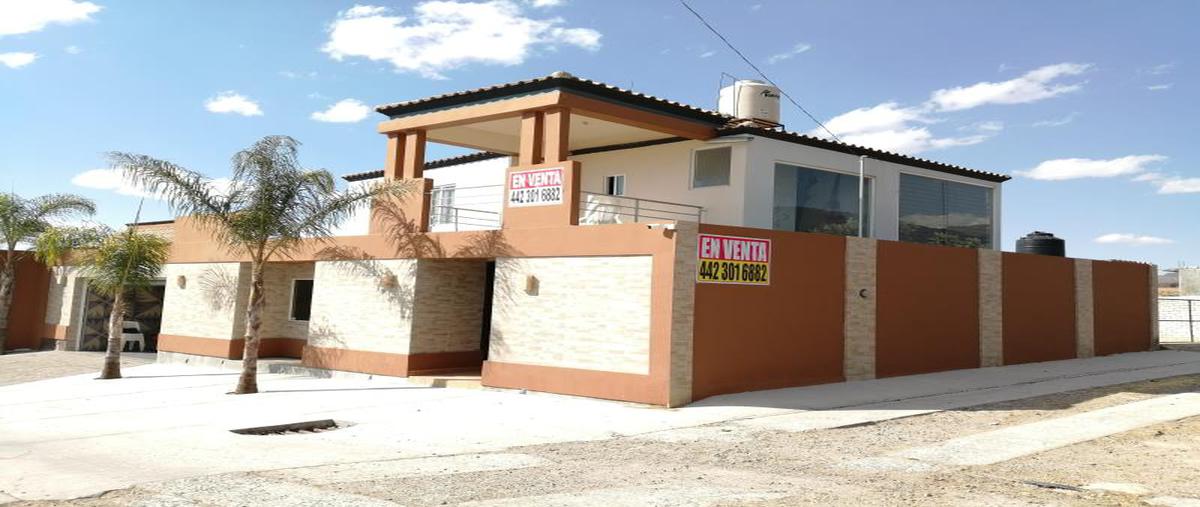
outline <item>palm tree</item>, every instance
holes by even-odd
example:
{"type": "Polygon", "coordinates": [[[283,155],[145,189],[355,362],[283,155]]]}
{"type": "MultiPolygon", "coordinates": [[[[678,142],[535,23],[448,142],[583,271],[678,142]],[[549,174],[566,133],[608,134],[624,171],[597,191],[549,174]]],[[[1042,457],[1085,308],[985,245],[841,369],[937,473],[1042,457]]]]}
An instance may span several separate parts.
{"type": "Polygon", "coordinates": [[[80,253],[79,262],[82,268],[82,276],[88,278],[89,289],[112,298],[108,327],[108,336],[105,361],[100,375],[101,379],[120,379],[120,356],[123,346],[123,327],[125,311],[125,296],[128,292],[145,290],[158,277],[169,254],[170,242],[160,236],[135,232],[135,226],[129,226],[125,232],[114,233],[106,228],[87,230],[63,231],[51,229],[38,238],[38,257],[49,265],[56,264],[68,248],[80,253]]]}
{"type": "Polygon", "coordinates": [[[110,153],[110,162],[136,183],[165,198],[177,214],[189,215],[232,252],[246,255],[251,264],[251,287],[246,313],[246,331],[242,370],[235,394],[257,393],[257,364],[262,311],[265,299],[263,272],[266,263],[277,258],[286,258],[314,240],[327,241],[335,227],[377,197],[402,198],[412,191],[413,186],[394,181],[342,191],[336,190],[334,178],[327,170],[303,170],[298,159],[298,141],[286,136],[267,136],[233,156],[231,181],[227,189],[218,189],[209,178],[172,163],[143,155],[110,153]]]}
{"type": "Polygon", "coordinates": [[[0,239],[6,248],[6,255],[0,259],[0,354],[4,353],[7,336],[7,314],[12,302],[16,263],[19,259],[16,248],[20,244],[34,242],[39,235],[51,227],[55,220],[95,214],[95,204],[90,200],[80,196],[69,194],[51,194],[27,199],[14,194],[0,195],[0,239]]]}

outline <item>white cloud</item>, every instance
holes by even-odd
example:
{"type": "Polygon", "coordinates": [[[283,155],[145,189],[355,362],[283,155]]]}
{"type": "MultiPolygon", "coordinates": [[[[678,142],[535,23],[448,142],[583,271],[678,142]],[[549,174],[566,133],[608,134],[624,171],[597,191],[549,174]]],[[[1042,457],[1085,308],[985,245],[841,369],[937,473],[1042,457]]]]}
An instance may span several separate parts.
{"type": "Polygon", "coordinates": [[[1016,171],[1017,175],[1037,180],[1065,180],[1081,178],[1099,178],[1136,175],[1145,172],[1150,164],[1166,160],[1167,156],[1157,155],[1132,155],[1108,160],[1077,158],[1058,159],[1045,161],[1028,171],[1016,171]]]}
{"type": "Polygon", "coordinates": [[[7,35],[13,35],[37,32],[54,23],[67,24],[90,20],[90,16],[101,10],[101,7],[91,2],[70,0],[2,0],[0,4],[0,37],[7,35]]]}
{"type": "Polygon", "coordinates": [[[360,121],[366,118],[370,112],[370,108],[361,101],[354,99],[344,99],[332,105],[324,111],[312,112],[311,119],[322,122],[343,123],[352,123],[360,121]]]}
{"type": "Polygon", "coordinates": [[[929,102],[930,107],[940,111],[956,111],[974,108],[988,104],[1016,104],[1033,102],[1042,100],[1081,89],[1081,84],[1061,84],[1053,82],[1062,77],[1082,74],[1090,68],[1091,64],[1061,63],[1035,69],[1017,78],[1000,82],[982,82],[968,86],[936,90],[932,95],[929,102]]]}
{"type": "MultiPolygon", "coordinates": [[[[844,142],[897,152],[912,153],[982,143],[1003,126],[996,122],[987,125],[976,134],[958,137],[936,137],[927,126],[941,121],[930,117],[920,108],[901,107],[897,102],[886,102],[873,107],[857,109],[835,117],[824,123],[826,127],[837,135],[844,142]]],[[[818,136],[825,134],[824,130],[815,129],[809,133],[818,136]]]]}
{"type": "Polygon", "coordinates": [[[1177,64],[1173,62],[1168,62],[1170,63],[1159,64],[1144,70],[1145,73],[1152,75],[1161,75],[1169,73],[1173,71],[1176,65],[1177,64]]]}
{"type": "Polygon", "coordinates": [[[1148,173],[1143,173],[1131,178],[1131,181],[1136,182],[1157,182],[1165,179],[1166,177],[1163,173],[1157,172],[1146,172],[1148,173]]]}
{"type": "Polygon", "coordinates": [[[1200,178],[1193,177],[1191,178],[1161,178],[1155,181],[1158,186],[1158,194],[1171,194],[1200,193],[1200,178]]]}
{"type": "Polygon", "coordinates": [[[329,36],[322,50],[336,60],[358,57],[390,63],[397,71],[414,72],[429,78],[442,79],[444,72],[472,63],[516,65],[524,62],[533,49],[543,47],[551,49],[563,44],[575,46],[588,50],[597,50],[600,45],[601,34],[594,29],[564,27],[562,18],[536,19],[523,15],[521,5],[509,0],[492,0],[484,2],[467,2],[452,0],[430,0],[415,5],[412,18],[393,14],[387,7],[357,5],[340,13],[328,28],[329,36]]]}
{"type": "Polygon", "coordinates": [[[288,79],[302,79],[300,78],[315,79],[319,75],[317,71],[300,72],[290,71],[280,71],[279,74],[281,76],[288,79]]]}
{"type": "Polygon", "coordinates": [[[66,53],[74,55],[80,54],[83,51],[78,46],[74,45],[70,45],[64,48],[64,50],[66,53]]]}
{"type": "Polygon", "coordinates": [[[1145,88],[1150,91],[1164,91],[1172,88],[1174,83],[1166,83],[1162,84],[1150,85],[1145,88]]]}
{"type": "Polygon", "coordinates": [[[994,120],[978,122],[958,128],[959,130],[983,133],[993,133],[1002,131],[1004,128],[1004,124],[1002,121],[994,120]]]}
{"type": "Polygon", "coordinates": [[[26,52],[10,52],[6,53],[0,53],[0,63],[10,68],[14,69],[26,66],[34,62],[38,57],[36,53],[26,52]]]}
{"type": "Polygon", "coordinates": [[[699,58],[708,58],[714,56],[716,53],[716,51],[705,51],[699,55],[699,58]]]}
{"type": "MultiPolygon", "coordinates": [[[[157,200],[163,200],[161,196],[151,193],[142,186],[134,184],[130,179],[126,178],[120,169],[92,169],[75,175],[71,180],[72,184],[85,188],[112,191],[120,195],[139,197],[144,197],[157,200]]],[[[221,193],[227,192],[232,182],[229,178],[216,178],[211,181],[211,186],[221,193]]]]}
{"type": "Polygon", "coordinates": [[[1170,239],[1160,237],[1145,235],[1140,235],[1125,233],[1111,233],[1099,236],[1092,241],[1103,244],[1118,244],[1138,246],[1151,245],[1161,245],[1175,243],[1170,239]]]}
{"type": "Polygon", "coordinates": [[[252,100],[233,91],[226,91],[220,93],[216,96],[205,101],[205,109],[214,113],[229,113],[238,114],[244,116],[261,116],[263,113],[259,105],[252,100]]]}
{"type": "Polygon", "coordinates": [[[791,58],[802,53],[809,51],[813,47],[809,44],[801,43],[796,43],[790,50],[767,57],[767,64],[774,64],[791,58]]]}
{"type": "Polygon", "coordinates": [[[527,0],[527,3],[536,8],[542,8],[557,7],[563,5],[565,2],[565,0],[527,0]]]}
{"type": "Polygon", "coordinates": [[[1034,127],[1054,127],[1066,125],[1073,122],[1079,114],[1078,112],[1073,112],[1068,115],[1059,119],[1037,121],[1031,125],[1034,127]]]}

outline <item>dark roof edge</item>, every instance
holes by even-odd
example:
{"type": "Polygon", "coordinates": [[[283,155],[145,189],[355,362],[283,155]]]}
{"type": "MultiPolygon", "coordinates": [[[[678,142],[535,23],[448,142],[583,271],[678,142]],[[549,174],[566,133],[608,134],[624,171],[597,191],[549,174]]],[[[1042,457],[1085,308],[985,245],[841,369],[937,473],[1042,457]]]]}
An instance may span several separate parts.
{"type": "Polygon", "coordinates": [[[406,115],[468,104],[481,101],[499,99],[522,94],[560,89],[579,91],[601,98],[632,104],[664,113],[718,126],[728,121],[729,117],[719,113],[672,101],[572,76],[551,76],[544,77],[408,101],[377,106],[376,111],[394,118],[400,115],[406,115]]]}
{"type": "Polygon", "coordinates": [[[859,156],[865,155],[874,159],[992,182],[1002,182],[1010,180],[1012,176],[968,168],[861,146],[853,145],[797,133],[752,126],[737,126],[718,129],[718,137],[741,134],[749,134],[859,156]]]}
{"type": "Polygon", "coordinates": [[[139,222],[131,223],[124,224],[127,226],[143,226],[172,224],[176,221],[173,219],[170,220],[148,221],[139,222]]]}

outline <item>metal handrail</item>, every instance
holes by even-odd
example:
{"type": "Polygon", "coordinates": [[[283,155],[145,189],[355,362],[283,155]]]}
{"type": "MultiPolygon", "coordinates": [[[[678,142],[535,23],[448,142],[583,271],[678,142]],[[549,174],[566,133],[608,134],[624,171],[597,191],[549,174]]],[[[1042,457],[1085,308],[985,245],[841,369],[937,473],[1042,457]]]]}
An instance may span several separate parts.
{"type": "MultiPolygon", "coordinates": [[[[693,219],[698,223],[702,221],[703,207],[689,204],[625,196],[582,191],[581,195],[601,197],[612,201],[603,203],[602,205],[613,209],[612,213],[616,215],[632,216],[635,223],[644,218],[664,220],[678,220],[682,217],[688,219],[693,219]],[[663,209],[659,207],[646,207],[642,203],[649,203],[657,205],[671,206],[681,208],[688,208],[685,210],[663,209]],[[632,205],[624,204],[620,201],[632,201],[632,205]],[[665,214],[670,216],[661,216],[665,214]]],[[[588,205],[585,199],[580,199],[580,207],[582,208],[588,205]]]]}
{"type": "Polygon", "coordinates": [[[1158,322],[1161,323],[1187,323],[1188,331],[1188,338],[1190,343],[1196,343],[1196,325],[1200,322],[1197,318],[1200,314],[1194,303],[1200,303],[1200,299],[1186,298],[1158,298],[1160,308],[1158,322]],[[1161,319],[1163,302],[1187,302],[1187,319],[1161,319]]]}

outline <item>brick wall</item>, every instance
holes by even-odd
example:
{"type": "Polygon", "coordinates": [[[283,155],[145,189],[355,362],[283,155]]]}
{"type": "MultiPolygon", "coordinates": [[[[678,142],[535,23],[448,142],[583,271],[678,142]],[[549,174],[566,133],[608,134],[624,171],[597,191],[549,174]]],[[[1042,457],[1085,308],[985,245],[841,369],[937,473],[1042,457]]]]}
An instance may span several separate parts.
{"type": "Polygon", "coordinates": [[[309,346],[314,347],[409,354],[414,295],[418,261],[412,259],[392,260],[332,261],[315,263],[312,311],[308,332],[309,346]]]}
{"type": "Polygon", "coordinates": [[[308,321],[291,321],[292,281],[298,279],[314,279],[314,263],[308,262],[290,263],[268,263],[263,270],[265,301],[262,325],[259,335],[265,338],[283,338],[308,339],[308,321]]]}
{"type": "Polygon", "coordinates": [[[649,335],[652,256],[647,256],[605,257],[503,258],[497,260],[495,291],[489,361],[639,374],[649,374],[649,335]],[[527,291],[527,276],[536,277],[536,286],[527,291]]]}
{"type": "Polygon", "coordinates": [[[166,283],[160,332],[165,335],[230,340],[243,337],[245,328],[245,308],[248,303],[250,280],[250,267],[248,263],[198,263],[194,264],[167,264],[164,270],[166,283]],[[186,280],[182,288],[179,283],[181,275],[186,280]]]}

